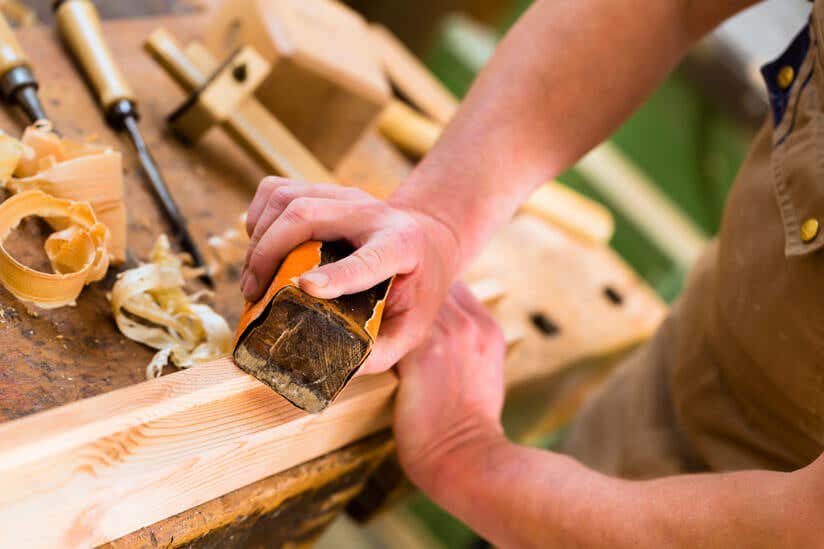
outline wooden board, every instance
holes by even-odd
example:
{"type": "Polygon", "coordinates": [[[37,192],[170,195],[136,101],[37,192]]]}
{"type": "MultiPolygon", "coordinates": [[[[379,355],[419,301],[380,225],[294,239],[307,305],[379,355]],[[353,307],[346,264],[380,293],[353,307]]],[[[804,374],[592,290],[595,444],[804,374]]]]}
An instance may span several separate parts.
{"type": "Polygon", "coordinates": [[[0,547],[87,547],[104,543],[276,473],[318,457],[388,427],[391,423],[391,401],[397,381],[393,373],[357,378],[325,413],[313,415],[299,410],[253,378],[241,372],[227,358],[2,425],[0,427],[0,547]]]}

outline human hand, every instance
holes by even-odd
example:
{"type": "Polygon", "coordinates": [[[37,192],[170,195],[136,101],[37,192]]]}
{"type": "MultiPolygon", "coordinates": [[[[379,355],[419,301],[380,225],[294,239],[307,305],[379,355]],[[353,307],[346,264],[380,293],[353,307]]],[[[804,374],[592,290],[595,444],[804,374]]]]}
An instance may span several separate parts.
{"type": "Polygon", "coordinates": [[[504,398],[503,365],[505,346],[503,335],[496,322],[462,283],[457,283],[450,290],[433,324],[431,338],[399,362],[398,369],[400,384],[396,399],[394,429],[400,463],[411,480],[427,493],[439,490],[438,485],[449,481],[444,472],[448,470],[450,462],[459,463],[466,455],[504,441],[500,418],[504,398]]]}
{"type": "Polygon", "coordinates": [[[458,268],[460,255],[454,232],[442,222],[429,215],[412,208],[378,200],[360,189],[327,184],[304,184],[277,177],[266,177],[261,183],[247,213],[247,229],[250,241],[240,285],[247,300],[255,301],[263,295],[283,258],[294,248],[309,240],[331,241],[345,239],[356,248],[355,252],[342,260],[319,267],[301,276],[299,283],[301,289],[318,298],[329,299],[366,290],[391,277],[396,276],[389,294],[378,339],[369,358],[358,373],[376,373],[390,368],[407,352],[418,344],[427,332],[458,268]]]}

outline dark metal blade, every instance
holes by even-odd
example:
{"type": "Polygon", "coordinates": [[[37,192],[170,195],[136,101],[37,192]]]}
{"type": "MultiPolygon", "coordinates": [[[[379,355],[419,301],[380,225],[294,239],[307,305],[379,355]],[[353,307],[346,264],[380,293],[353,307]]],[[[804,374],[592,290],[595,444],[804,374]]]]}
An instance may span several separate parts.
{"type": "MultiPolygon", "coordinates": [[[[156,197],[159,201],[172,227],[175,239],[179,242],[181,249],[190,254],[196,267],[206,267],[206,263],[190,233],[187,227],[187,221],[180,211],[171,195],[149,150],[139,131],[136,119],[131,116],[123,117],[123,125],[130,137],[137,151],[142,166],[156,197]]],[[[215,283],[205,271],[200,277],[203,282],[213,288],[215,283]]]]}

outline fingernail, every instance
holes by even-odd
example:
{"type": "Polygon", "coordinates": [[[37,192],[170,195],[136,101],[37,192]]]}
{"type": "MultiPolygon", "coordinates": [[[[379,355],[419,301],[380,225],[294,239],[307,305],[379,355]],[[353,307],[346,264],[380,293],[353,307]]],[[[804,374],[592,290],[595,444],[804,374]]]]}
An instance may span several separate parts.
{"type": "Polygon", "coordinates": [[[243,292],[245,297],[248,298],[256,292],[258,288],[258,282],[256,276],[253,271],[247,271],[246,278],[243,282],[243,292]]]}
{"type": "Polygon", "coordinates": [[[301,276],[301,279],[317,287],[326,287],[329,282],[329,277],[325,274],[321,272],[309,272],[301,276]]]}

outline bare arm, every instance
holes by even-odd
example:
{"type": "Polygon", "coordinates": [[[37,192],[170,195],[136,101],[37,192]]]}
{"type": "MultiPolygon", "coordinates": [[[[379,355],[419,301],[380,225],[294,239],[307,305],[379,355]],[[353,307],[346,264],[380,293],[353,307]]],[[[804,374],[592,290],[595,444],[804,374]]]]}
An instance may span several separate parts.
{"type": "Polygon", "coordinates": [[[495,544],[506,547],[734,547],[811,547],[821,543],[820,530],[824,515],[824,460],[798,472],[784,473],[761,471],[678,476],[643,482],[624,481],[604,476],[587,469],[570,458],[549,452],[522,447],[497,439],[476,445],[469,443],[453,454],[440,473],[441,481],[432,484],[429,494],[434,500],[495,544]]]}
{"type": "Polygon", "coordinates": [[[626,481],[598,474],[566,456],[511,444],[503,435],[499,419],[503,398],[502,368],[504,347],[499,330],[490,316],[465,289],[452,289],[434,324],[431,339],[399,363],[400,386],[396,404],[395,433],[399,458],[410,478],[435,501],[494,544],[503,547],[770,547],[813,547],[822,545],[821,526],[824,522],[824,456],[804,469],[790,473],[759,471],[675,476],[649,481],[626,481]]]}
{"type": "Polygon", "coordinates": [[[452,227],[458,236],[464,265],[511,215],[536,187],[559,174],[613,132],[665,77],[695,40],[737,11],[751,4],[754,0],[601,0],[569,1],[542,0],[535,3],[503,40],[490,62],[479,77],[441,140],[390,201],[425,211],[452,227]]]}

